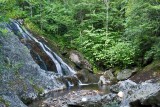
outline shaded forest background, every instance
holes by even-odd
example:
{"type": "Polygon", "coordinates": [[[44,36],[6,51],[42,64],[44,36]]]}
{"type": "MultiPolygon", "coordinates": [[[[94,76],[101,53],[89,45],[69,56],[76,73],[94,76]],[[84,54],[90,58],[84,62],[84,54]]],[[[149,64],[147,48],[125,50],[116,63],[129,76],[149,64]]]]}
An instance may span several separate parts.
{"type": "Polygon", "coordinates": [[[23,19],[26,27],[38,35],[42,35],[57,43],[61,48],[61,50],[66,49],[74,49],[80,51],[94,66],[95,72],[97,68],[105,69],[114,68],[112,67],[127,68],[137,66],[144,66],[154,61],[160,59],[160,0],[0,0],[0,21],[6,21],[10,18],[17,19],[23,19]]]}

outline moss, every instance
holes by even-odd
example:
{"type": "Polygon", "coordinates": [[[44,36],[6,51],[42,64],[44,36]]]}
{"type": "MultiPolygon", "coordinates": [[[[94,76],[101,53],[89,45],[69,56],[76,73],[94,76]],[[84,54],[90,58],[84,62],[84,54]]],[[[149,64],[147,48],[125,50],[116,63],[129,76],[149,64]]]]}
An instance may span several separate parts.
{"type": "Polygon", "coordinates": [[[5,28],[0,28],[0,32],[2,33],[2,36],[7,36],[8,30],[5,28]]]}
{"type": "Polygon", "coordinates": [[[25,65],[21,62],[14,64],[13,67],[14,71],[17,72],[18,72],[20,68],[22,68],[23,65],[25,65]]]}
{"type": "Polygon", "coordinates": [[[144,68],[143,72],[152,71],[156,72],[160,72],[160,61],[157,61],[153,62],[153,63],[149,65],[144,68]]]}
{"type": "Polygon", "coordinates": [[[115,71],[114,74],[115,75],[117,75],[121,70],[121,69],[117,67],[113,70],[115,71]]]}
{"type": "Polygon", "coordinates": [[[38,86],[34,84],[35,85],[32,85],[35,90],[39,95],[43,93],[44,91],[44,89],[43,88],[38,86]]]}
{"type": "Polygon", "coordinates": [[[0,98],[0,103],[2,103],[7,107],[11,106],[9,105],[11,104],[7,101],[5,101],[1,96],[0,98]]]}
{"type": "Polygon", "coordinates": [[[30,83],[34,89],[39,95],[43,93],[44,91],[44,89],[43,88],[38,86],[35,84],[34,84],[32,79],[30,79],[30,83]]]}

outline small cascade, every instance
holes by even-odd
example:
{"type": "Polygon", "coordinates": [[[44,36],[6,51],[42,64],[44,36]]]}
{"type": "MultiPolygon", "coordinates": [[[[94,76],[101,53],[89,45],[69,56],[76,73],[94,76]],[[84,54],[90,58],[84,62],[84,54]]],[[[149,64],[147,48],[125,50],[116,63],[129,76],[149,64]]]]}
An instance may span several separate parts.
{"type": "Polygon", "coordinates": [[[65,71],[71,71],[67,73],[70,73],[70,75],[73,75],[77,73],[65,63],[55,52],[51,51],[51,50],[48,46],[44,45],[54,56],[61,65],[62,69],[65,71]]]}
{"type": "Polygon", "coordinates": [[[67,81],[69,87],[73,87],[75,85],[73,84],[69,81],[67,81]]]}
{"type": "MultiPolygon", "coordinates": [[[[11,20],[11,22],[12,23],[8,24],[8,28],[21,38],[26,43],[25,45],[29,48],[33,58],[38,65],[43,69],[46,70],[50,70],[47,65],[45,59],[46,61],[46,58],[42,58],[45,55],[39,55],[42,53],[46,55],[45,56],[51,61],[48,61],[48,64],[53,63],[54,65],[51,64],[50,67],[55,66],[56,69],[55,69],[57,74],[63,76],[69,76],[75,78],[75,81],[76,79],[78,85],[81,86],[79,85],[84,85],[78,78],[75,74],[77,73],[63,61],[62,58],[61,58],[53,51],[44,43],[40,41],[36,38],[23,27],[15,20],[11,20]],[[35,44],[36,45],[38,49],[35,49],[34,46],[31,45],[35,44]],[[41,52],[38,53],[37,50],[41,52]]],[[[74,84],[68,80],[67,79],[67,83],[69,87],[75,86],[74,85],[74,84]]]]}

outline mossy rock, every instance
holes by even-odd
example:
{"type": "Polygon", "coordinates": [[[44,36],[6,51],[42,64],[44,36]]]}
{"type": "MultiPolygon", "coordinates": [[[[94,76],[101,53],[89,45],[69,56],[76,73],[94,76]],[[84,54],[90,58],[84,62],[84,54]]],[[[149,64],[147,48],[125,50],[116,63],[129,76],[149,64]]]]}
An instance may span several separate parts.
{"type": "Polygon", "coordinates": [[[44,89],[43,88],[36,85],[33,85],[33,87],[38,94],[39,95],[43,93],[44,91],[44,89]]]}
{"type": "Polygon", "coordinates": [[[10,104],[7,100],[6,102],[1,96],[0,98],[0,104],[2,104],[6,106],[6,107],[10,106],[10,104]]]}
{"type": "Polygon", "coordinates": [[[139,71],[141,72],[139,72],[132,77],[131,76],[131,80],[132,80],[138,83],[141,82],[143,82],[147,80],[152,79],[156,80],[156,79],[160,78],[160,61],[154,61],[154,62],[148,65],[141,70],[139,71]]]}

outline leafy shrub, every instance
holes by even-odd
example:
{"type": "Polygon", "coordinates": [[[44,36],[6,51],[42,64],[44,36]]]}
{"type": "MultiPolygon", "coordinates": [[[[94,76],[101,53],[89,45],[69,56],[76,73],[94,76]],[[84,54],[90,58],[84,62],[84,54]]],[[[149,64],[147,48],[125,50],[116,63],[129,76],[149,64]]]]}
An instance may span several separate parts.
{"type": "Polygon", "coordinates": [[[133,47],[131,43],[127,42],[118,42],[116,45],[112,46],[107,50],[105,51],[107,51],[106,54],[106,61],[107,59],[106,65],[112,67],[117,66],[128,67],[126,66],[130,65],[134,63],[135,50],[135,48],[134,45],[133,47]]]}
{"type": "Polygon", "coordinates": [[[107,36],[105,30],[87,30],[83,33],[84,35],[80,37],[79,38],[76,42],[80,42],[81,46],[80,50],[85,54],[92,63],[95,63],[101,66],[109,67],[113,67],[117,66],[122,67],[126,67],[131,65],[134,63],[134,59],[136,47],[129,41],[124,41],[122,40],[117,32],[110,32],[107,36]]]}

